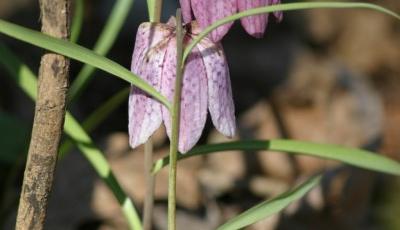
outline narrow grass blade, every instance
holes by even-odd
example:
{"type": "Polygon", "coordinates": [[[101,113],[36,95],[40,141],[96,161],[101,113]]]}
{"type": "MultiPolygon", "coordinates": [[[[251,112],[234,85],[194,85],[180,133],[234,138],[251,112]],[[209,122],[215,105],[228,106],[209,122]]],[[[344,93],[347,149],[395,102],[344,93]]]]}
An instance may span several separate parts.
{"type": "Polygon", "coordinates": [[[37,79],[29,67],[21,63],[17,56],[0,41],[0,63],[5,69],[13,77],[17,84],[30,98],[35,100],[37,96],[37,79]]]}
{"type": "Polygon", "coordinates": [[[112,172],[110,167],[106,159],[99,149],[94,145],[90,137],[86,133],[76,120],[73,118],[71,114],[67,112],[65,119],[65,124],[64,129],[66,134],[74,141],[78,148],[83,154],[98,174],[103,180],[111,190],[119,203],[126,218],[132,230],[133,229],[141,229],[141,224],[140,219],[137,213],[131,200],[125,193],[112,172]]]}
{"type": "Polygon", "coordinates": [[[383,7],[374,4],[358,2],[303,2],[299,3],[289,3],[285,4],[273,5],[265,7],[255,8],[232,15],[233,16],[226,17],[215,22],[211,25],[203,30],[187,47],[185,50],[183,60],[185,61],[191,51],[200,40],[207,36],[213,30],[222,25],[236,20],[247,16],[278,11],[283,11],[304,10],[308,9],[329,8],[341,8],[346,9],[357,8],[361,8],[374,10],[391,16],[396,18],[400,20],[400,15],[383,7]]]}
{"type": "MultiPolygon", "coordinates": [[[[124,102],[127,100],[131,88],[125,88],[114,95],[90,114],[90,116],[82,123],[82,127],[86,132],[90,133],[94,129],[101,123],[116,109],[124,102]]],[[[61,145],[60,149],[59,158],[61,159],[73,148],[74,144],[72,140],[68,139],[61,145]]]]}
{"type": "MultiPolygon", "coordinates": [[[[340,161],[347,164],[374,171],[400,176],[400,163],[375,153],[364,150],[349,148],[327,144],[318,144],[304,141],[286,140],[274,139],[276,140],[256,141],[241,141],[224,143],[200,146],[195,148],[188,153],[179,155],[179,161],[190,157],[232,150],[254,151],[261,150],[268,150],[292,154],[297,154],[306,155],[340,161]]],[[[155,173],[165,166],[169,164],[169,159],[166,157],[157,161],[154,166],[153,171],[155,173]]]]}
{"type": "MultiPolygon", "coordinates": [[[[140,230],[142,229],[140,220],[132,201],[124,192],[113,174],[109,165],[106,159],[102,153],[93,143],[89,136],[68,111],[65,118],[64,132],[72,139],[89,162],[98,174],[108,186],[120,204],[124,215],[126,217],[131,229],[136,229],[140,230]]],[[[16,82],[19,87],[34,101],[36,98],[37,78],[29,68],[18,60],[18,58],[5,46],[0,41],[0,62],[10,74],[16,82]]]]}
{"type": "Polygon", "coordinates": [[[293,202],[303,197],[308,192],[313,188],[318,185],[321,180],[322,176],[315,176],[294,189],[290,191],[284,193],[275,198],[268,200],[257,205],[230,220],[221,226],[216,229],[218,230],[235,230],[243,228],[250,225],[279,212],[293,202]]]}
{"type": "Polygon", "coordinates": [[[118,77],[132,84],[141,89],[161,102],[168,108],[170,108],[170,102],[156,90],[142,79],[132,73],[127,69],[115,62],[91,51],[91,50],[64,40],[54,38],[36,31],[22,27],[17,25],[0,19],[0,33],[2,33],[17,39],[34,45],[63,55],[96,67],[102,70],[118,77]]]}
{"type": "MultiPolygon", "coordinates": [[[[115,41],[132,7],[134,0],[116,0],[116,2],[107,21],[105,26],[98,39],[94,47],[93,51],[101,56],[105,56],[111,48],[115,41]]],[[[86,87],[92,78],[91,77],[95,70],[93,66],[89,65],[85,65],[82,69],[78,74],[76,79],[72,84],[69,91],[68,98],[68,102],[75,100],[86,87]]]]}
{"type": "Polygon", "coordinates": [[[71,28],[71,33],[70,40],[72,43],[76,43],[78,40],[81,32],[84,16],[84,0],[75,0],[74,4],[75,4],[74,10],[73,12],[73,16],[71,28]]]}

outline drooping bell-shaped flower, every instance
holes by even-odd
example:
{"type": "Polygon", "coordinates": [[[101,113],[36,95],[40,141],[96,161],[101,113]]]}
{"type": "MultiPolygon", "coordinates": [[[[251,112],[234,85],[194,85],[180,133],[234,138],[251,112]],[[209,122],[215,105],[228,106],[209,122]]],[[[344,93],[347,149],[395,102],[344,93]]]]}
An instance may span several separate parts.
{"type": "MultiPolygon", "coordinates": [[[[236,127],[229,71],[223,50],[221,45],[213,42],[206,37],[195,47],[188,58],[184,69],[181,102],[181,113],[178,150],[183,153],[191,149],[198,141],[204,128],[207,116],[207,110],[209,110],[213,123],[217,129],[226,136],[231,137],[235,134],[236,127]]],[[[138,29],[131,67],[132,72],[138,75],[160,92],[172,102],[174,92],[176,73],[176,40],[174,20],[170,20],[168,24],[154,23],[142,23],[138,29]]],[[[169,138],[171,134],[171,117],[166,107],[136,87],[132,87],[129,99],[129,138],[131,147],[133,148],[144,143],[164,121],[169,138]]],[[[199,30],[198,25],[194,22],[187,25],[184,42],[189,43],[199,30]]]]}
{"type": "MultiPolygon", "coordinates": [[[[194,18],[198,21],[199,25],[203,29],[220,19],[231,15],[237,12],[241,12],[249,9],[271,5],[279,4],[281,0],[180,0],[184,20],[187,24],[194,18]]],[[[268,14],[260,14],[247,17],[241,19],[241,22],[246,31],[251,35],[257,38],[263,37],[268,21],[268,14]]],[[[233,23],[228,23],[219,27],[210,33],[210,37],[214,42],[218,42],[224,37],[231,27],[233,23]]],[[[282,19],[282,12],[275,12],[274,15],[280,22],[282,19]]]]}

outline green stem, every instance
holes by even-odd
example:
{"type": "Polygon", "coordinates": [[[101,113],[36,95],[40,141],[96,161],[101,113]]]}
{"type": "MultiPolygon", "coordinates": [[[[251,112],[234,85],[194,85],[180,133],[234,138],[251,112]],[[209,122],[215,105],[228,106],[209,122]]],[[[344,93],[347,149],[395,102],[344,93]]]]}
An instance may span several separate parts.
{"type": "Polygon", "coordinates": [[[149,17],[149,21],[152,22],[160,22],[162,9],[162,0],[147,0],[148,11],[149,17]]]}
{"type": "Polygon", "coordinates": [[[152,174],[151,169],[152,171],[153,157],[153,144],[151,138],[145,143],[144,147],[144,151],[145,157],[144,163],[146,183],[146,193],[144,202],[143,219],[143,229],[146,230],[151,230],[152,226],[152,215],[154,203],[154,197],[155,179],[155,175],[152,174]]]}
{"type": "MultiPolygon", "coordinates": [[[[144,174],[146,183],[145,186],[146,193],[145,194],[143,213],[143,230],[151,230],[152,226],[152,216],[154,204],[155,175],[151,173],[153,162],[153,144],[151,138],[145,143],[144,150],[145,159],[144,162],[144,174]]],[[[150,22],[160,22],[162,4],[162,0],[147,0],[149,14],[149,18],[150,22]]]]}
{"type": "Polygon", "coordinates": [[[170,149],[170,160],[169,175],[168,198],[168,230],[176,230],[176,186],[177,164],[178,149],[179,137],[180,117],[180,113],[181,105],[180,107],[181,94],[183,75],[182,60],[183,54],[183,33],[181,15],[181,11],[179,8],[176,13],[177,26],[176,28],[177,58],[175,88],[174,98],[172,112],[172,131],[170,149]]]}
{"type": "Polygon", "coordinates": [[[154,12],[154,22],[160,22],[161,18],[162,6],[163,0],[153,0],[155,1],[154,12]]]}

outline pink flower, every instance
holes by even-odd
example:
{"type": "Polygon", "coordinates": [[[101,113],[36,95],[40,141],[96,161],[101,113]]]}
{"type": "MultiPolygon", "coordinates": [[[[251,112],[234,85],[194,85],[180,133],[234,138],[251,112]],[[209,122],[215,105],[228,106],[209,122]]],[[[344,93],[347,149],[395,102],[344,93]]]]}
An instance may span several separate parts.
{"type": "MultiPolygon", "coordinates": [[[[179,151],[185,153],[195,145],[201,136],[207,117],[207,109],[209,110],[214,126],[225,136],[232,137],[235,133],[236,128],[233,102],[228,65],[221,45],[206,38],[197,45],[189,56],[184,70],[181,103],[181,115],[179,137],[179,151]]],[[[175,20],[171,19],[167,24],[156,23],[158,24],[145,23],[141,24],[137,32],[135,48],[133,53],[131,71],[138,75],[158,90],[172,102],[174,91],[176,72],[176,47],[175,20]]],[[[129,128],[130,144],[132,148],[144,143],[164,121],[169,138],[171,134],[171,120],[169,112],[162,104],[152,98],[136,87],[132,87],[129,99],[129,128]]],[[[195,22],[186,26],[187,32],[184,39],[185,43],[191,42],[193,36],[199,33],[199,29],[195,22]]]]}
{"type": "MultiPolygon", "coordinates": [[[[180,0],[184,20],[186,23],[190,22],[193,18],[197,19],[201,28],[203,29],[210,25],[214,22],[218,20],[231,15],[239,11],[240,12],[250,9],[275,4],[280,4],[280,0],[180,0]],[[193,12],[194,17],[191,16],[193,12]]],[[[268,20],[268,14],[261,14],[242,18],[241,21],[242,25],[249,34],[257,38],[259,38],[264,35],[268,20]]],[[[221,26],[212,32],[210,36],[212,40],[216,42],[221,40],[229,30],[233,23],[228,23],[221,26]]],[[[278,21],[282,21],[282,12],[275,12],[274,14],[278,21]]]]}

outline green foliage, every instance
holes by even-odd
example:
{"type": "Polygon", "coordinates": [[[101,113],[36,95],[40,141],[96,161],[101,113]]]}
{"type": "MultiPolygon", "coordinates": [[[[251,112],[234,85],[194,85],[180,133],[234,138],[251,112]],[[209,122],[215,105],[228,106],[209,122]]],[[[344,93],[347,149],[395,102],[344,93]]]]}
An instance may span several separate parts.
{"type": "Polygon", "coordinates": [[[75,6],[74,9],[72,21],[71,30],[70,41],[73,43],[77,43],[81,31],[84,18],[84,0],[75,0],[74,3],[75,6]]]}
{"type": "MultiPolygon", "coordinates": [[[[105,56],[111,48],[115,42],[118,35],[128,15],[134,0],[117,0],[106,23],[103,30],[100,35],[93,49],[94,52],[102,56],[105,56]]],[[[88,65],[84,65],[83,69],[78,73],[77,77],[69,89],[68,100],[70,102],[76,99],[80,94],[86,87],[91,80],[91,76],[95,70],[94,66],[88,65]]]]}
{"type": "MultiPolygon", "coordinates": [[[[209,154],[226,151],[233,150],[255,151],[260,150],[268,150],[292,154],[300,154],[329,159],[340,161],[357,167],[390,174],[400,176],[400,163],[375,153],[364,150],[343,147],[334,145],[324,144],[318,144],[309,142],[290,140],[285,140],[275,139],[277,140],[255,141],[241,141],[199,146],[185,154],[180,154],[178,160],[182,160],[190,157],[209,154]]],[[[159,160],[154,164],[153,172],[156,173],[163,167],[169,164],[169,159],[166,157],[159,160]]]]}
{"type": "MultiPolygon", "coordinates": [[[[78,38],[83,19],[83,1],[78,0],[72,35],[71,42],[54,38],[0,19],[0,32],[14,38],[66,56],[86,64],[72,86],[69,97],[70,101],[79,94],[89,82],[90,76],[97,68],[116,76],[138,87],[171,109],[171,105],[169,101],[152,87],[136,75],[115,62],[104,57],[114,43],[120,29],[127,16],[133,0],[118,0],[93,51],[75,44],[78,38]]],[[[394,161],[374,153],[363,150],[291,140],[271,140],[267,141],[243,141],[202,146],[196,148],[184,155],[179,155],[179,160],[194,156],[229,150],[271,150],[293,154],[302,154],[341,161],[351,165],[380,172],[396,175],[400,175],[400,164],[394,161]]],[[[126,195],[114,176],[106,159],[100,150],[96,147],[84,128],[90,130],[102,121],[115,107],[114,103],[121,103],[128,92],[124,91],[118,98],[98,109],[106,115],[98,118],[90,117],[83,128],[67,111],[64,130],[103,180],[109,187],[120,204],[131,228],[136,229],[141,229],[141,223],[132,202],[126,195]]],[[[183,57],[182,68],[186,59],[194,46],[214,29],[223,24],[248,16],[267,12],[322,8],[367,8],[387,14],[399,19],[399,15],[382,7],[373,4],[363,3],[337,2],[304,2],[275,5],[248,10],[220,20],[207,28],[186,48],[183,57]]],[[[245,212],[223,225],[218,229],[239,229],[280,211],[293,201],[300,198],[320,181],[320,176],[311,179],[295,189],[283,194],[272,200],[264,202],[245,212]]],[[[13,77],[16,82],[31,98],[35,100],[37,83],[35,75],[8,50],[5,46],[0,43],[0,62],[13,77]]],[[[4,140],[0,140],[0,146],[8,148],[10,153],[21,151],[13,146],[6,147],[13,140],[26,140],[26,132],[18,121],[0,113],[0,129],[12,130],[4,140]]],[[[155,162],[154,171],[155,173],[168,163],[168,157],[155,162]]],[[[148,0],[150,17],[154,18],[154,0],[148,0]]],[[[13,162],[13,156],[0,155],[2,160],[13,162]]],[[[170,185],[174,187],[176,182],[174,178],[170,185]]],[[[179,117],[175,117],[173,123],[179,121],[179,117]]],[[[68,144],[64,149],[69,149],[72,144],[68,144]]],[[[174,129],[176,133],[180,129],[174,129]]]]}
{"type": "Polygon", "coordinates": [[[168,100],[142,79],[117,63],[88,49],[70,42],[52,37],[33,30],[28,29],[0,19],[0,32],[17,39],[34,45],[66,56],[98,68],[118,77],[134,85],[155,98],[165,105],[168,108],[170,108],[170,104],[168,100]]]}
{"type": "MultiPolygon", "coordinates": [[[[125,88],[117,93],[105,102],[94,111],[88,117],[82,124],[82,127],[85,131],[90,133],[92,131],[99,125],[117,108],[124,102],[125,102],[129,94],[130,90],[129,88],[125,88]]],[[[74,144],[72,140],[69,139],[63,143],[60,148],[59,158],[61,159],[73,148],[74,144]]]]}
{"type": "Polygon", "coordinates": [[[228,221],[221,226],[216,229],[218,230],[235,230],[240,229],[257,222],[263,219],[273,215],[281,211],[290,204],[295,201],[303,197],[306,193],[319,184],[322,176],[316,176],[311,178],[296,188],[290,191],[284,193],[275,198],[268,200],[257,205],[244,212],[228,221]]]}
{"type": "Polygon", "coordinates": [[[238,13],[231,16],[226,17],[215,22],[211,25],[203,30],[187,47],[184,52],[183,60],[185,61],[191,51],[200,40],[207,36],[213,30],[222,25],[239,19],[244,17],[258,14],[267,13],[278,11],[283,11],[304,10],[311,9],[334,8],[347,9],[356,8],[360,8],[369,9],[389,15],[400,20],[400,15],[383,7],[374,4],[354,2],[302,2],[298,3],[291,3],[275,5],[266,6],[266,7],[255,8],[238,13]]]}
{"type": "MultiPolygon", "coordinates": [[[[141,229],[141,222],[130,198],[125,194],[114,175],[104,155],[94,144],[90,137],[68,111],[65,118],[64,132],[72,139],[79,149],[88,160],[91,165],[107,185],[113,193],[117,200],[120,204],[123,212],[126,217],[131,229],[141,229]]],[[[18,60],[16,56],[1,43],[0,44],[0,50],[2,54],[0,59],[0,63],[4,65],[18,85],[31,99],[35,100],[36,96],[37,78],[29,68],[18,60]],[[29,81],[32,84],[24,84],[29,81]]]]}

